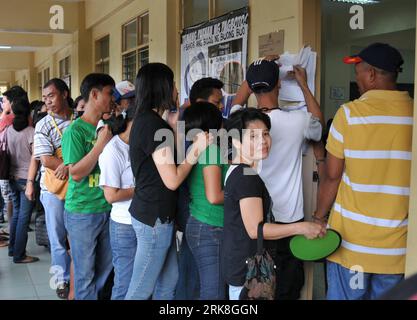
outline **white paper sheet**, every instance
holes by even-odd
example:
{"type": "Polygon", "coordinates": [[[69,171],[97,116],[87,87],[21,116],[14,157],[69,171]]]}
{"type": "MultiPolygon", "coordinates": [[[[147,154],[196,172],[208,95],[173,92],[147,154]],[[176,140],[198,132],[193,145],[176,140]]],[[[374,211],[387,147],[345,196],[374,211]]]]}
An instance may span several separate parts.
{"type": "Polygon", "coordinates": [[[312,51],[310,46],[306,47],[303,47],[298,54],[291,54],[287,52],[280,56],[278,63],[280,64],[280,74],[281,86],[279,98],[281,100],[296,102],[305,102],[304,96],[296,80],[292,77],[288,75],[288,71],[293,71],[293,65],[300,65],[306,69],[308,86],[314,95],[315,89],[315,81],[316,65],[317,53],[312,51]]]}

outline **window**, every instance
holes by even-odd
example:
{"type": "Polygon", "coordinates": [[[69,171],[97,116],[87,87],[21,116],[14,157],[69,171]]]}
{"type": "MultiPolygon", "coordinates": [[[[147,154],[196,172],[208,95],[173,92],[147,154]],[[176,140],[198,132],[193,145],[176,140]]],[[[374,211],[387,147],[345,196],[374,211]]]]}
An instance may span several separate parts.
{"type": "Polygon", "coordinates": [[[59,61],[59,76],[62,80],[63,79],[70,75],[70,58],[69,56],[59,61]]]}
{"type": "Polygon", "coordinates": [[[43,82],[42,81],[42,72],[38,72],[37,75],[38,92],[38,96],[41,97],[42,97],[43,82]]]}
{"type": "Polygon", "coordinates": [[[215,0],[215,17],[220,16],[234,10],[242,8],[249,5],[249,0],[215,0]]]}
{"type": "Polygon", "coordinates": [[[47,68],[43,70],[43,84],[44,84],[50,80],[50,70],[51,69],[47,68]]]}
{"type": "Polygon", "coordinates": [[[105,36],[105,37],[98,40],[95,44],[95,68],[96,72],[103,73],[109,73],[109,63],[110,59],[109,56],[109,36],[105,36]]]}
{"type": "Polygon", "coordinates": [[[249,0],[182,0],[182,4],[183,26],[185,28],[207,21],[211,19],[222,15],[234,10],[242,8],[249,5],[249,0]]]}
{"type": "Polygon", "coordinates": [[[210,0],[183,0],[183,11],[184,23],[184,27],[189,27],[200,23],[209,20],[209,4],[210,0]]]}
{"type": "Polygon", "coordinates": [[[122,48],[122,69],[123,74],[122,76],[123,80],[127,80],[134,82],[137,72],[141,67],[149,62],[149,14],[147,13],[140,16],[122,26],[123,39],[122,48]]]}

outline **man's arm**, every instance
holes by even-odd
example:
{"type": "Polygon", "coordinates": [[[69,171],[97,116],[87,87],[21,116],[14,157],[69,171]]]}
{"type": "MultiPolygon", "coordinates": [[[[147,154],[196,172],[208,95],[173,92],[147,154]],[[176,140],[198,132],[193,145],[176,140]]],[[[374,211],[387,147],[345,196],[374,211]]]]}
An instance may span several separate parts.
{"type": "Polygon", "coordinates": [[[239,105],[243,106],[247,103],[249,98],[252,93],[251,89],[250,89],[248,84],[246,80],[242,83],[242,84],[238,90],[234,99],[232,105],[239,105]]]}
{"type": "Polygon", "coordinates": [[[99,157],[103,150],[106,144],[110,141],[112,137],[112,133],[110,128],[107,124],[100,130],[97,141],[92,150],[88,154],[75,164],[69,164],[69,172],[72,177],[73,181],[80,182],[84,178],[88,176],[94,169],[97,164],[99,157]]]}
{"type": "Polygon", "coordinates": [[[46,168],[53,170],[55,170],[62,164],[63,160],[58,158],[59,157],[52,156],[48,156],[44,155],[46,156],[40,156],[40,158],[42,165],[46,168]]]}
{"type": "Polygon", "coordinates": [[[320,120],[323,129],[325,128],[324,119],[323,113],[321,112],[319,104],[310,90],[307,83],[307,75],[306,70],[299,66],[294,66],[294,76],[302,91],[304,96],[307,107],[308,112],[309,112],[315,117],[320,120]]]}
{"type": "Polygon", "coordinates": [[[342,177],[344,171],[345,161],[344,159],[340,159],[334,156],[330,153],[328,153],[326,161],[326,174],[324,180],[320,183],[319,188],[319,199],[316,212],[313,216],[315,219],[320,221],[324,223],[326,219],[325,217],[331,208],[335,200],[342,177]]]}

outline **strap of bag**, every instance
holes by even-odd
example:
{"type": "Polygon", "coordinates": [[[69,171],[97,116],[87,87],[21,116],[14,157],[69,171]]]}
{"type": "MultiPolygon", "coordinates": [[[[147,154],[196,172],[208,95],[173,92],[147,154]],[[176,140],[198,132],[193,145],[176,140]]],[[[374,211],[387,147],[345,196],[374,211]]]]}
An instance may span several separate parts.
{"type": "Polygon", "coordinates": [[[259,223],[257,233],[257,253],[258,255],[262,255],[264,247],[263,244],[264,240],[263,233],[263,229],[264,223],[263,221],[259,223]]]}
{"type": "MultiPolygon", "coordinates": [[[[54,113],[51,113],[52,121],[52,122],[54,126],[61,138],[62,138],[62,133],[58,126],[54,117],[54,113]]],[[[70,123],[72,123],[73,119],[74,113],[71,114],[70,123]]]]}

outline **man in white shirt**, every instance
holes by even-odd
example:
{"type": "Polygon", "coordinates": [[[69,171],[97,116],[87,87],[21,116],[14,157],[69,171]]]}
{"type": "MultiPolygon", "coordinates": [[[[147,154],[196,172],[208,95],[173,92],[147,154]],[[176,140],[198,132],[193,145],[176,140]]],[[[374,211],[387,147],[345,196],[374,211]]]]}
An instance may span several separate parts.
{"type": "MultiPolygon", "coordinates": [[[[305,140],[321,141],[322,129],[324,120],[318,104],[308,87],[306,74],[305,70],[298,66],[294,66],[293,74],[303,92],[307,106],[307,112],[302,110],[286,111],[280,109],[278,99],[280,86],[279,79],[279,67],[275,62],[267,60],[258,60],[249,67],[246,77],[247,81],[242,84],[236,96],[234,105],[244,105],[251,94],[255,94],[259,108],[269,115],[272,126],[270,134],[272,139],[271,151],[269,157],[260,164],[260,174],[271,196],[273,203],[273,213],[276,223],[286,224],[298,222],[304,219],[302,181],[302,148],[305,140]]],[[[281,300],[295,300],[299,298],[301,290],[304,284],[304,276],[303,263],[293,257],[289,250],[289,237],[284,239],[268,242],[268,246],[277,266],[277,286],[276,299],[281,300]]]]}

